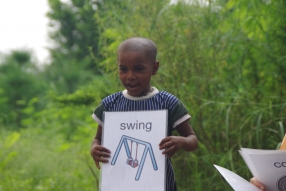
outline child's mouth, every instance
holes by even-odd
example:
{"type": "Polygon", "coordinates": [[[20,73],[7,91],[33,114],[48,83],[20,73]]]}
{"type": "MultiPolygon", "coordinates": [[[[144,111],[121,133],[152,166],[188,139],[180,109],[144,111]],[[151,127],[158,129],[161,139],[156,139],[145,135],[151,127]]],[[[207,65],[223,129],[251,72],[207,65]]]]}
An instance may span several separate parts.
{"type": "Polygon", "coordinates": [[[138,85],[128,84],[126,85],[131,89],[136,89],[134,88],[138,87],[138,85]]]}

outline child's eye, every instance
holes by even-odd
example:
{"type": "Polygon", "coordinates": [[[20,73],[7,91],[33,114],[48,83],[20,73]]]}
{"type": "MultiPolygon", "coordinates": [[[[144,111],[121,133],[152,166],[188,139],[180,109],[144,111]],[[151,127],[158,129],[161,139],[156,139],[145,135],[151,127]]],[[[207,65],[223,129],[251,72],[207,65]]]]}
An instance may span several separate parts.
{"type": "Polygon", "coordinates": [[[122,67],[118,69],[122,72],[126,72],[127,70],[127,68],[124,68],[122,67]]]}
{"type": "Polygon", "coordinates": [[[141,67],[140,67],[134,69],[137,71],[141,71],[145,69],[141,67]]]}

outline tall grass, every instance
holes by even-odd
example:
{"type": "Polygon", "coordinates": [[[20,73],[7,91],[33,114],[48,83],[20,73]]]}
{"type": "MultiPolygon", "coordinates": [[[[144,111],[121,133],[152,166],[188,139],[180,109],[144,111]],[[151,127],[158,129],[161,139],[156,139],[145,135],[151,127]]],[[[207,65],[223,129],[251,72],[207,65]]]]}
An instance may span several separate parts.
{"type": "Polygon", "coordinates": [[[247,180],[251,178],[252,176],[238,151],[242,147],[260,149],[277,149],[284,136],[285,111],[285,103],[275,105],[257,104],[253,103],[247,105],[250,113],[245,113],[241,116],[237,115],[241,107],[245,108],[245,103],[228,104],[224,103],[212,103],[213,110],[208,114],[212,117],[205,119],[205,125],[210,125],[210,127],[199,126],[199,122],[195,115],[192,121],[199,140],[199,149],[192,153],[184,153],[183,151],[174,158],[174,163],[179,190],[186,190],[194,186],[194,190],[204,190],[206,187],[212,190],[232,190],[218,172],[214,169],[213,164],[219,165],[229,169],[238,174],[247,180]],[[200,133],[207,128],[208,132],[200,133]],[[225,127],[215,125],[219,123],[225,127]],[[226,123],[222,122],[229,121],[226,123]],[[231,110],[229,109],[231,105],[231,110]]]}
{"type": "Polygon", "coordinates": [[[84,144],[80,141],[73,142],[67,141],[64,135],[54,128],[49,128],[45,129],[27,129],[19,131],[20,138],[14,142],[14,144],[9,147],[5,147],[5,142],[15,134],[1,129],[0,150],[2,151],[0,157],[0,165],[9,153],[14,153],[13,157],[10,157],[5,166],[0,169],[0,190],[11,191],[21,190],[24,191],[38,190],[44,191],[83,190],[96,190],[98,187],[98,171],[95,172],[94,177],[88,166],[92,166],[93,163],[88,151],[90,145],[84,144]]]}

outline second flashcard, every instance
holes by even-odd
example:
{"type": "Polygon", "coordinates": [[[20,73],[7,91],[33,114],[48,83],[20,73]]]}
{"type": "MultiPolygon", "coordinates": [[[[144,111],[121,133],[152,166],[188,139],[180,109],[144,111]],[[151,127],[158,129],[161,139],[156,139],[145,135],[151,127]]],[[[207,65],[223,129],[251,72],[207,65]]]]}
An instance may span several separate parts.
{"type": "Polygon", "coordinates": [[[165,167],[166,159],[161,150],[159,150],[159,144],[164,137],[165,139],[167,132],[167,110],[159,110],[157,111],[145,111],[123,112],[105,112],[104,115],[103,136],[102,134],[103,141],[102,145],[111,151],[110,157],[108,163],[102,163],[101,173],[100,188],[101,191],[135,191],[165,191],[165,167]]]}

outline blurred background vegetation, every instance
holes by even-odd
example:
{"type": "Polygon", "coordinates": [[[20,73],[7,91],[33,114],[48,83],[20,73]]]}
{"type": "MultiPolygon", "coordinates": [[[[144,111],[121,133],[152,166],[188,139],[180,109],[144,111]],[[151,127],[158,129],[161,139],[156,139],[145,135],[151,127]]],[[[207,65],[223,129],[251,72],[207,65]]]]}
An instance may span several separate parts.
{"type": "Polygon", "coordinates": [[[263,149],[277,149],[285,133],[286,115],[286,2],[282,0],[211,0],[170,2],[166,0],[112,0],[104,1],[82,0],[73,0],[62,2],[58,0],[49,0],[50,11],[47,15],[50,21],[50,39],[54,46],[50,49],[51,59],[48,63],[40,64],[36,62],[30,50],[17,50],[0,57],[0,190],[9,191],[51,190],[55,191],[72,190],[97,190],[99,174],[89,154],[90,144],[95,134],[97,126],[90,115],[101,99],[110,94],[123,89],[117,77],[116,58],[116,49],[120,42],[128,37],[139,36],[150,38],[157,44],[160,67],[159,73],[153,79],[152,85],[176,95],[187,107],[192,117],[191,123],[199,140],[199,149],[192,153],[179,152],[173,159],[179,191],[232,190],[212,164],[220,165],[233,171],[248,180],[252,176],[238,152],[240,147],[263,149]]]}

